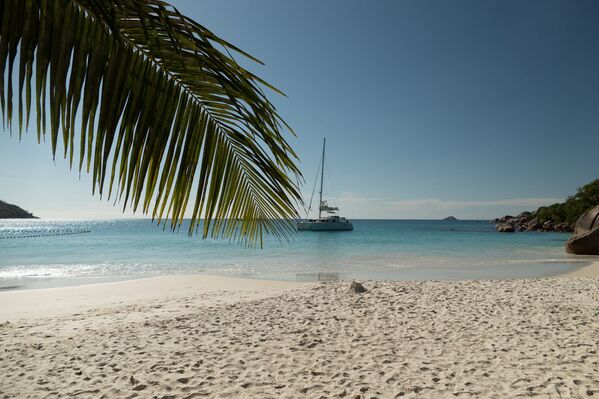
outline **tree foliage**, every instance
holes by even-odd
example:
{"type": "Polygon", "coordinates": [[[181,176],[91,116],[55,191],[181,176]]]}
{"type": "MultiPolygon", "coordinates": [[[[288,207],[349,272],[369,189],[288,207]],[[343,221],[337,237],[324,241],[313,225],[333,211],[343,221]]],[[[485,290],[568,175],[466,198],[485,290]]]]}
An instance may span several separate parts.
{"type": "Polygon", "coordinates": [[[297,158],[283,135],[288,128],[262,90],[274,88],[238,64],[231,52],[258,61],[160,0],[2,0],[0,7],[0,105],[4,122],[12,126],[16,115],[20,132],[30,124],[30,115],[35,113],[38,141],[49,134],[53,155],[61,148],[64,156],[93,175],[94,192],[122,201],[123,207],[139,208],[161,221],[169,218],[174,229],[181,223],[188,204],[193,204],[190,233],[196,229],[200,218],[204,218],[203,236],[235,238],[250,243],[261,242],[263,233],[269,232],[286,237],[292,229],[299,199],[297,158]]]}
{"type": "Polygon", "coordinates": [[[550,206],[538,208],[536,216],[541,222],[549,220],[558,223],[567,223],[573,226],[579,217],[586,211],[591,209],[599,204],[599,179],[579,188],[575,195],[568,197],[564,203],[557,203],[550,206]]]}

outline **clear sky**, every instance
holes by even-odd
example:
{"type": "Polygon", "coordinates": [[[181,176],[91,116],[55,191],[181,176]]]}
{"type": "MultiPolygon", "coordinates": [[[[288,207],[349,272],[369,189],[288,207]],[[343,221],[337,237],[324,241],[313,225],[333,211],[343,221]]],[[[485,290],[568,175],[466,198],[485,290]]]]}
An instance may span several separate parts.
{"type": "MultiPolygon", "coordinates": [[[[285,92],[289,97],[270,96],[284,118],[293,126],[298,136],[290,140],[300,157],[306,181],[303,191],[309,195],[315,176],[323,138],[327,136],[330,191],[345,216],[356,218],[435,218],[453,215],[459,218],[489,218],[533,208],[562,199],[599,175],[599,1],[398,1],[376,1],[172,0],[178,9],[266,63],[250,69],[285,92]]],[[[91,196],[91,179],[69,170],[64,160],[51,161],[50,145],[37,145],[32,130],[21,140],[0,132],[0,199],[15,203],[43,217],[121,217],[121,208],[91,196]]]]}

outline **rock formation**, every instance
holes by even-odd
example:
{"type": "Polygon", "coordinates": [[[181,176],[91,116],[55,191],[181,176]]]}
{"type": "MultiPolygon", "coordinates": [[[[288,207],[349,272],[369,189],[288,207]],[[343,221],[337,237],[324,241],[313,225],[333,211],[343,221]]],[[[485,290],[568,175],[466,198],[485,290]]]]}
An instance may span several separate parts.
{"type": "Polygon", "coordinates": [[[441,220],[446,221],[457,221],[458,219],[453,216],[449,216],[443,219],[441,220]]]}
{"type": "Polygon", "coordinates": [[[348,292],[352,294],[358,294],[365,293],[367,290],[362,284],[355,281],[353,281],[350,286],[348,292]]]}
{"type": "Polygon", "coordinates": [[[501,223],[496,226],[497,231],[500,232],[515,232],[515,230],[514,226],[508,223],[501,223]]]}
{"type": "Polygon", "coordinates": [[[507,215],[501,218],[496,218],[490,222],[496,224],[496,230],[500,232],[541,231],[564,232],[571,232],[575,229],[566,223],[555,223],[551,221],[544,221],[543,223],[538,219],[534,213],[526,211],[516,216],[507,215]]]}
{"type": "Polygon", "coordinates": [[[599,206],[598,206],[586,212],[577,220],[573,236],[566,242],[566,251],[569,253],[583,255],[599,255],[599,206]]]}

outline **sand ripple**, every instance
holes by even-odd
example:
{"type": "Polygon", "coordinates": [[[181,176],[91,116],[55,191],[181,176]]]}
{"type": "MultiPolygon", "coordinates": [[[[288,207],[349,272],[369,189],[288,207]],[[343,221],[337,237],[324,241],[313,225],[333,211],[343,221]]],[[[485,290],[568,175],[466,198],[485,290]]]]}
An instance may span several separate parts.
{"type": "Polygon", "coordinates": [[[364,282],[369,291],[358,296],[346,293],[348,282],[331,282],[309,285],[267,298],[226,303],[227,293],[211,294],[210,303],[200,294],[174,300],[166,298],[139,305],[96,309],[78,315],[0,324],[0,397],[183,398],[286,398],[513,397],[542,397],[583,398],[599,394],[599,278],[455,282],[364,282]]]}

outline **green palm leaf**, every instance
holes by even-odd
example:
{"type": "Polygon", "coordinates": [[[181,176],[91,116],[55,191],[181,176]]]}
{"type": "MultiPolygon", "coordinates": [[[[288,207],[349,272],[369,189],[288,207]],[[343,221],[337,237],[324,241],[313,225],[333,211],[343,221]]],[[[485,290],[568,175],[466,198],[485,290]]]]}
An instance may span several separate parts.
{"type": "Polygon", "coordinates": [[[194,205],[190,233],[198,228],[200,219],[204,217],[203,236],[235,238],[250,244],[260,242],[265,231],[285,238],[292,230],[299,199],[297,157],[283,136],[283,131],[289,129],[261,88],[277,90],[236,63],[230,52],[236,52],[259,62],[160,0],[3,0],[0,7],[0,104],[4,122],[11,126],[13,121],[13,97],[18,98],[19,133],[29,125],[33,89],[39,141],[48,132],[54,155],[61,142],[64,155],[72,164],[78,151],[79,171],[84,169],[93,175],[94,190],[123,202],[123,206],[149,213],[160,222],[170,218],[172,229],[179,227],[189,202],[194,205]]]}

